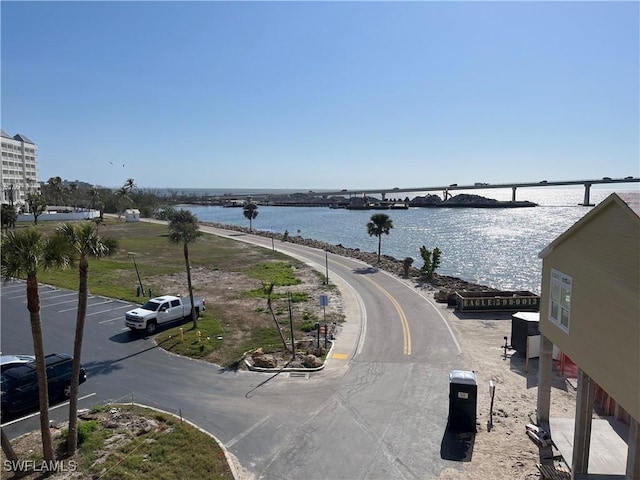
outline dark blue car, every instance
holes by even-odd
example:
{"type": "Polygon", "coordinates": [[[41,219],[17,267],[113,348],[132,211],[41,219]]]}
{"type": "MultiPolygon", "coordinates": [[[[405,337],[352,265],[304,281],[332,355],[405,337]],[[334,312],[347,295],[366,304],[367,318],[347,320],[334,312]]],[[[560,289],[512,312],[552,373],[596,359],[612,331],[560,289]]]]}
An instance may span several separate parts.
{"type": "MultiPolygon", "coordinates": [[[[19,412],[38,408],[39,404],[37,375],[35,361],[14,367],[1,373],[1,405],[3,417],[19,412]]],[[[70,395],[70,390],[73,356],[62,353],[46,355],[45,359],[47,372],[49,400],[53,401],[67,399],[70,395]]],[[[80,368],[79,383],[86,381],[86,375],[85,368],[80,368]]]]}

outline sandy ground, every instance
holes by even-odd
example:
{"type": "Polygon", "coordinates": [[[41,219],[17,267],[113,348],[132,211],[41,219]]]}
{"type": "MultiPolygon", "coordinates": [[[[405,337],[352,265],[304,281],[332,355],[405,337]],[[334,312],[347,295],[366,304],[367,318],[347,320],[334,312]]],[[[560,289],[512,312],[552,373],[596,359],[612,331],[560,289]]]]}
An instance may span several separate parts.
{"type": "MultiPolygon", "coordinates": [[[[540,463],[540,450],[526,434],[525,426],[531,422],[531,416],[536,412],[538,360],[530,359],[527,373],[524,354],[508,349],[505,357],[504,338],[511,339],[511,314],[495,312],[481,313],[466,313],[456,312],[452,308],[438,302],[437,306],[453,328],[463,351],[471,361],[468,368],[476,372],[478,383],[478,417],[476,438],[466,439],[469,449],[462,472],[449,468],[441,475],[441,479],[482,479],[526,480],[542,478],[535,464],[540,463]],[[490,401],[489,386],[491,379],[495,386],[492,426],[489,425],[490,415],[490,401]]],[[[575,391],[554,369],[552,394],[551,416],[572,418],[575,408],[575,391]]]]}
{"type": "MultiPolygon", "coordinates": [[[[537,398],[537,359],[531,360],[526,373],[524,355],[512,350],[504,350],[504,337],[511,338],[511,313],[485,313],[479,314],[455,312],[453,308],[433,300],[434,290],[425,289],[420,292],[433,302],[448,321],[469,361],[465,367],[476,372],[478,380],[477,434],[455,440],[467,447],[465,458],[442,473],[439,479],[450,480],[458,479],[469,480],[531,480],[541,478],[536,465],[540,460],[540,449],[526,436],[525,425],[531,422],[531,415],[535,413],[537,398]],[[495,393],[491,429],[489,425],[490,415],[489,383],[492,379],[495,385],[495,393]]],[[[573,417],[575,405],[575,392],[565,379],[554,371],[551,401],[551,416],[569,418],[573,417]]],[[[214,288],[221,283],[209,281],[221,272],[199,272],[208,279],[199,283],[208,302],[214,301],[220,293],[214,288]]],[[[237,480],[243,480],[243,467],[231,458],[239,474],[237,480]]],[[[342,302],[335,302],[332,306],[338,314],[342,313],[342,302]]],[[[304,271],[312,285],[313,276],[304,271]]],[[[234,284],[229,277],[224,285],[234,284]]],[[[172,284],[171,279],[166,279],[165,283],[172,284]]],[[[251,312],[256,308],[252,305],[251,312]]]]}

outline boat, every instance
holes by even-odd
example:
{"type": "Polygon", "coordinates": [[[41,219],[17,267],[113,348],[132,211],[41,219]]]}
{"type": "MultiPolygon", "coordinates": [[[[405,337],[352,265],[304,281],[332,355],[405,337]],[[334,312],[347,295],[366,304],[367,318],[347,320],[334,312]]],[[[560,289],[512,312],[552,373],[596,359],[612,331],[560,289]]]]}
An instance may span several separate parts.
{"type": "Polygon", "coordinates": [[[397,202],[390,205],[390,209],[395,210],[405,210],[409,208],[409,206],[407,202],[397,202]]]}

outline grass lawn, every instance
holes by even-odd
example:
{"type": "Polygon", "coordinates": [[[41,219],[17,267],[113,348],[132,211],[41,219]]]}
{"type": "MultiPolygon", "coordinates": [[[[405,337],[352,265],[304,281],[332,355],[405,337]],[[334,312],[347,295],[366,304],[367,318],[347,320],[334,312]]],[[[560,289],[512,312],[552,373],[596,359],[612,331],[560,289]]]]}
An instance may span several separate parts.
{"type": "MultiPolygon", "coordinates": [[[[188,246],[195,295],[206,298],[207,309],[198,320],[197,328],[190,322],[160,328],[155,338],[159,346],[174,353],[212,362],[227,368],[236,368],[247,351],[261,347],[267,354],[282,348],[282,342],[267,304],[266,284],[273,283],[272,305],[279,327],[289,337],[289,306],[291,308],[296,340],[306,336],[314,323],[326,318],[327,322],[343,322],[340,310],[323,312],[318,299],[322,293],[338,298],[339,294],[334,285],[323,285],[323,275],[310,267],[279,252],[211,235],[204,235],[188,246]]],[[[127,442],[112,438],[124,432],[106,426],[101,420],[113,413],[110,406],[96,408],[93,418],[81,421],[82,441],[77,458],[80,469],[92,478],[115,479],[179,478],[232,478],[224,453],[212,438],[173,417],[149,410],[126,413],[122,406],[123,414],[144,416],[152,421],[152,429],[127,442]]],[[[183,247],[169,242],[167,226],[143,222],[125,222],[107,219],[106,224],[99,227],[99,236],[116,238],[120,249],[113,257],[89,260],[89,293],[142,304],[144,297],[137,297],[137,287],[142,283],[145,294],[187,294],[183,247]]],[[[74,290],[78,289],[78,272],[74,267],[64,270],[40,271],[38,282],[74,290]]],[[[18,450],[21,459],[37,456],[37,450],[33,446],[18,450]]],[[[59,225],[43,222],[35,228],[49,235],[59,225]]],[[[17,224],[17,229],[31,228],[30,224],[17,224]]],[[[40,432],[34,432],[36,439],[38,444],[40,432]]],[[[65,440],[57,437],[58,446],[65,440]]]]}

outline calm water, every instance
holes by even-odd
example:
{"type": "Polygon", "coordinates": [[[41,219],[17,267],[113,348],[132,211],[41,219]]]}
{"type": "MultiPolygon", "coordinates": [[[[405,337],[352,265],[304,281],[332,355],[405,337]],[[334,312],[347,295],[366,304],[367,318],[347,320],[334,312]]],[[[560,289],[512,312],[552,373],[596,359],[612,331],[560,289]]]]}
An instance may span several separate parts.
{"type": "MultiPolygon", "coordinates": [[[[517,190],[517,199],[534,201],[540,205],[534,208],[500,209],[440,209],[418,208],[384,211],[393,220],[394,228],[382,238],[382,253],[401,259],[412,257],[417,268],[423,264],[418,250],[423,245],[432,250],[435,246],[442,250],[441,266],[436,272],[505,290],[528,290],[539,294],[542,262],[538,257],[540,251],[592,209],[577,205],[583,201],[584,189],[556,189],[550,188],[517,190]]],[[[253,222],[254,229],[299,235],[329,243],[372,252],[377,251],[377,237],[368,237],[366,225],[372,215],[380,211],[357,211],[316,207],[275,207],[259,206],[258,216],[253,222]]],[[[190,206],[185,206],[201,220],[236,225],[249,226],[241,208],[190,206]]],[[[502,200],[511,200],[511,189],[497,190],[468,192],[502,200]]],[[[599,203],[614,190],[591,189],[591,203],[599,203]]]]}

